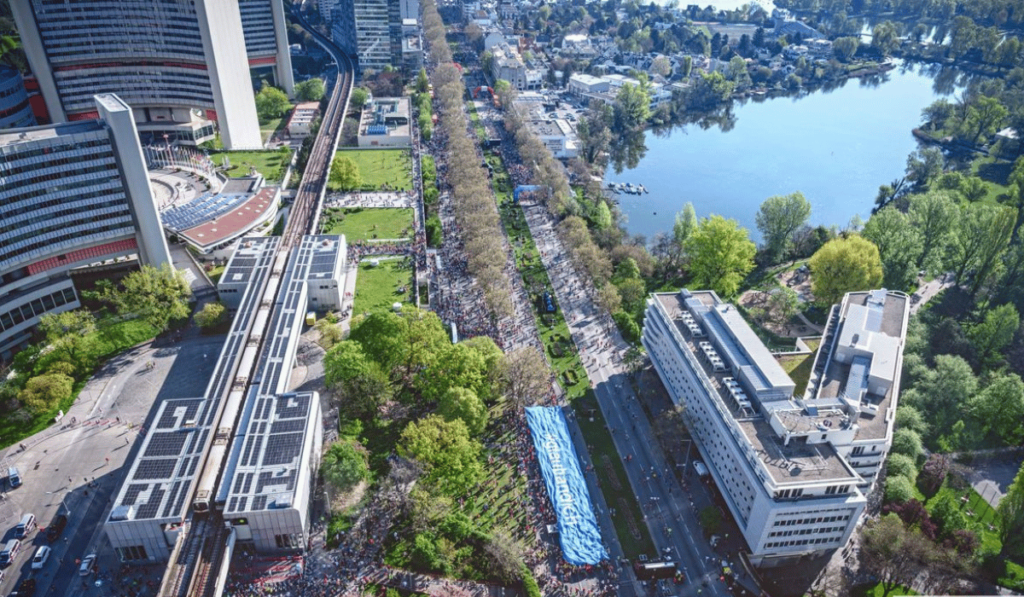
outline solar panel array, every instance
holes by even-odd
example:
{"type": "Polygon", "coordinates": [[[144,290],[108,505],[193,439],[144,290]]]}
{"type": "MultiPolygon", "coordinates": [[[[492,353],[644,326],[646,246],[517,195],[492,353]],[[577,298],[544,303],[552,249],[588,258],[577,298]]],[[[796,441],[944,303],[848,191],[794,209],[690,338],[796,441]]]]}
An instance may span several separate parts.
{"type": "Polygon", "coordinates": [[[253,282],[243,295],[241,307],[219,357],[203,399],[168,400],[160,405],[153,430],[143,437],[143,446],[115,503],[114,512],[121,506],[135,506],[135,514],[129,520],[143,520],[158,517],[167,518],[181,515],[191,494],[201,460],[211,440],[210,430],[233,376],[235,365],[243,349],[280,239],[272,238],[249,239],[264,250],[259,256],[253,257],[252,276],[253,282]]]}
{"type": "Polygon", "coordinates": [[[233,210],[249,199],[253,195],[247,194],[216,194],[206,193],[183,205],[175,206],[162,211],[160,215],[165,228],[178,232],[192,228],[205,223],[233,210]]]}

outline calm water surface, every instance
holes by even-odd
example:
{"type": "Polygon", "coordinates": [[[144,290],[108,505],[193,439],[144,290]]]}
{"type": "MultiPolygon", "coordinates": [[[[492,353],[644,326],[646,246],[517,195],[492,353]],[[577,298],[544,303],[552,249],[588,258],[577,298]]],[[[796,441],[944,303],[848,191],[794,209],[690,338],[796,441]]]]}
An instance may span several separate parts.
{"type": "Polygon", "coordinates": [[[727,133],[716,127],[704,130],[693,124],[664,134],[646,133],[647,152],[635,168],[618,173],[610,166],[605,180],[645,185],[649,195],[619,195],[619,206],[627,218],[626,226],[631,234],[644,234],[650,242],[658,232],[671,232],[674,216],[688,200],[693,203],[700,218],[715,213],[738,220],[756,240],[755,214],[762,201],[769,196],[802,191],[812,204],[811,224],[846,225],[856,213],[867,220],[879,186],[904,175],[907,156],[918,147],[910,130],[920,124],[921,110],[943,94],[934,92],[932,77],[911,66],[887,72],[880,84],[848,79],[842,87],[828,92],[818,91],[799,97],[778,97],[734,106],[735,126],[727,133]]]}

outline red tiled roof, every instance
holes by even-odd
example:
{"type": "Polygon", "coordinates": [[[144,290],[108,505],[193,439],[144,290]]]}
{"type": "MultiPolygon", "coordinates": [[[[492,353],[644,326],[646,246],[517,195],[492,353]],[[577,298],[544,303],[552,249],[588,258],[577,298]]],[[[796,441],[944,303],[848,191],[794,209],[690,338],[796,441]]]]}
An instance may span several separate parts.
{"type": "Polygon", "coordinates": [[[179,235],[188,239],[197,245],[205,247],[217,244],[238,234],[246,231],[272,207],[278,192],[278,187],[265,187],[231,211],[213,220],[179,233],[179,235]]]}

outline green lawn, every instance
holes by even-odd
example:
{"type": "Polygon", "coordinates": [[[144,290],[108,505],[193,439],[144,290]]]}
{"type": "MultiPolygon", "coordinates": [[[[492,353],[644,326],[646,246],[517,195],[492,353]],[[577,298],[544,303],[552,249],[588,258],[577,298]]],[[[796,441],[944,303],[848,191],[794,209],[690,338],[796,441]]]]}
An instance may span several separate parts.
{"type": "Polygon", "coordinates": [[[1008,561],[1006,561],[1006,568],[1004,576],[999,579],[999,585],[1020,591],[1024,589],[1024,566],[1008,561]]]}
{"type": "Polygon", "coordinates": [[[207,273],[208,276],[215,286],[226,269],[226,265],[220,265],[212,267],[207,273]]]}
{"type": "Polygon", "coordinates": [[[413,208],[329,208],[324,211],[322,234],[344,234],[348,243],[374,239],[390,239],[409,238],[413,236],[413,208]]]}
{"type": "Polygon", "coordinates": [[[211,153],[209,157],[218,168],[222,166],[226,157],[230,167],[223,171],[230,177],[241,177],[250,175],[250,168],[254,167],[270,183],[278,183],[283,179],[284,173],[291,158],[291,151],[286,150],[261,151],[219,152],[211,153]]]}
{"type": "Polygon", "coordinates": [[[337,155],[343,155],[353,160],[358,168],[362,183],[361,190],[380,190],[385,189],[406,191],[412,188],[412,168],[410,151],[403,149],[355,150],[348,149],[338,151],[337,155]]]}
{"type": "Polygon", "coordinates": [[[971,164],[971,173],[981,178],[988,188],[988,193],[980,202],[998,203],[1010,190],[1006,184],[1013,165],[1012,162],[1003,161],[991,156],[985,156],[977,159],[971,164]]]}
{"type": "Polygon", "coordinates": [[[981,544],[980,548],[985,551],[991,551],[997,553],[1001,551],[1002,545],[999,535],[999,529],[1001,522],[998,514],[973,488],[957,489],[950,487],[948,478],[936,494],[925,502],[926,506],[930,510],[932,504],[945,494],[951,495],[960,508],[969,523],[978,523],[978,537],[981,544]],[[967,497],[967,501],[960,501],[963,496],[967,497]]]}
{"type": "Polygon", "coordinates": [[[395,302],[411,305],[413,300],[412,287],[412,270],[404,258],[380,260],[378,267],[370,267],[371,258],[366,258],[360,263],[356,280],[353,314],[390,309],[395,302]]]}
{"type": "Polygon", "coordinates": [[[281,117],[268,119],[260,119],[260,126],[261,136],[265,144],[268,141],[273,133],[284,128],[288,121],[294,108],[294,104],[293,103],[281,117]]]}
{"type": "Polygon", "coordinates": [[[815,353],[795,355],[786,355],[778,357],[780,364],[795,384],[794,396],[801,396],[806,388],[812,369],[815,353]]]}

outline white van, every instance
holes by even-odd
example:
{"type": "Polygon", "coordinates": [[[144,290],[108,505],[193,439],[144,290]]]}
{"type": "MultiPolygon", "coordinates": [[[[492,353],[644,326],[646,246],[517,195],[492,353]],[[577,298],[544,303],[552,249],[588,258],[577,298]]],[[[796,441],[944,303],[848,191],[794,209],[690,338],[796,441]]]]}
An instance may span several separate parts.
{"type": "Polygon", "coordinates": [[[693,465],[695,470],[700,477],[705,477],[710,473],[703,462],[699,460],[695,460],[693,465]]]}
{"type": "Polygon", "coordinates": [[[13,563],[20,550],[21,542],[17,539],[10,539],[4,546],[2,550],[0,550],[0,565],[8,565],[13,563]]]}
{"type": "Polygon", "coordinates": [[[23,515],[23,516],[18,524],[15,528],[15,536],[20,539],[25,537],[36,528],[36,519],[34,515],[30,513],[23,515]]]}

